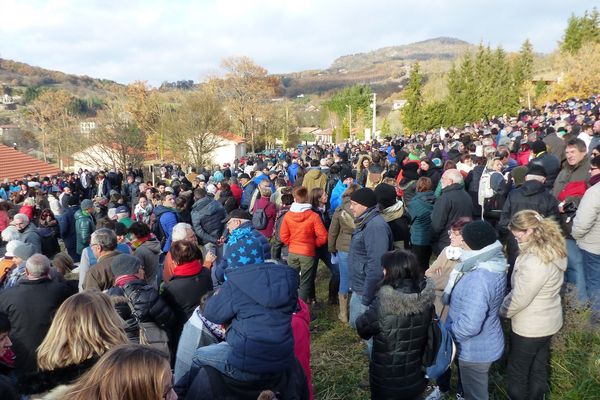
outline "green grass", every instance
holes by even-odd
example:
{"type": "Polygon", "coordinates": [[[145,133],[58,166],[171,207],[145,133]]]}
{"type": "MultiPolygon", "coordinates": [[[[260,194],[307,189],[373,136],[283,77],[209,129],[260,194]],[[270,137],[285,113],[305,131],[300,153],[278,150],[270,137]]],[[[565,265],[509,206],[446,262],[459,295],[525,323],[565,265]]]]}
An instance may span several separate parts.
{"type": "MultiPolygon", "coordinates": [[[[315,398],[319,400],[362,400],[370,398],[370,391],[359,388],[359,382],[368,379],[368,360],[364,351],[366,347],[355,332],[347,325],[340,323],[337,318],[338,306],[327,305],[327,287],[330,271],[321,263],[317,276],[317,297],[324,308],[317,311],[318,319],[312,323],[311,360],[315,398]]],[[[589,400],[600,399],[600,334],[590,332],[587,326],[589,311],[577,311],[569,307],[567,301],[564,326],[553,340],[551,362],[551,399],[562,400],[589,400]]],[[[490,374],[490,398],[496,400],[508,400],[505,377],[506,355],[493,365],[490,374]]],[[[504,329],[509,332],[508,322],[504,329]]]]}

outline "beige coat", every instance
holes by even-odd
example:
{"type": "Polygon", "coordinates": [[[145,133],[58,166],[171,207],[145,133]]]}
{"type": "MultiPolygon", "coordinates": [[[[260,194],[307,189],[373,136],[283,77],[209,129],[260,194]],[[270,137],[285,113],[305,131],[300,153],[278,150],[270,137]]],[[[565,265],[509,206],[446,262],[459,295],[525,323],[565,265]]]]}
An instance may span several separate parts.
{"type": "Polygon", "coordinates": [[[595,185],[587,189],[579,205],[576,215],[574,219],[571,233],[580,248],[586,251],[597,255],[600,254],[600,183],[596,183],[595,185]]]}
{"type": "Polygon", "coordinates": [[[446,248],[444,248],[436,260],[431,265],[424,275],[429,278],[434,282],[436,295],[434,305],[437,313],[443,321],[445,321],[449,310],[449,306],[443,307],[442,296],[449,279],[450,274],[457,262],[457,260],[449,260],[446,255],[446,248]],[[444,310],[441,316],[442,309],[444,310]]]}
{"type": "Polygon", "coordinates": [[[560,259],[548,264],[543,263],[538,257],[529,253],[519,255],[516,261],[512,277],[512,290],[504,299],[500,312],[501,316],[512,319],[512,331],[523,337],[541,337],[553,335],[559,331],[563,323],[563,319],[560,293],[567,264],[567,258],[560,259]]]}

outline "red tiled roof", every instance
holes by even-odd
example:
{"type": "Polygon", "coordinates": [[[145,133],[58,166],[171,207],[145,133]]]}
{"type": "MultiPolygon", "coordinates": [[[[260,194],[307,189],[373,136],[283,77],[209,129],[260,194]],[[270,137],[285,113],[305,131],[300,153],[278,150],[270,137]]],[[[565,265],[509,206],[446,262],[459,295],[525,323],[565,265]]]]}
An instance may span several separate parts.
{"type": "Polygon", "coordinates": [[[50,175],[59,173],[60,169],[26,154],[25,154],[10,147],[0,144],[0,179],[7,178],[11,180],[18,179],[28,174],[38,173],[41,175],[50,175]]]}
{"type": "Polygon", "coordinates": [[[239,144],[245,142],[245,139],[242,137],[231,132],[227,132],[223,131],[225,132],[219,132],[221,133],[217,134],[225,139],[235,142],[237,144],[239,144]]]}

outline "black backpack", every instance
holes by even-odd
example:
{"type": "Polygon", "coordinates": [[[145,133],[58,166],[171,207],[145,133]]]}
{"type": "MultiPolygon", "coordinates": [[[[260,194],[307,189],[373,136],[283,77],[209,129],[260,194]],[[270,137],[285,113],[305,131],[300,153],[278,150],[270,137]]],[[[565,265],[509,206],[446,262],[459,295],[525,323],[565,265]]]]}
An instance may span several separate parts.
{"type": "MultiPolygon", "coordinates": [[[[151,231],[160,243],[161,250],[163,248],[167,240],[167,236],[164,231],[160,222],[160,219],[164,213],[157,217],[156,214],[153,214],[154,218],[151,220],[150,225],[151,231]]],[[[179,214],[175,212],[177,223],[181,222],[179,214]]]]}

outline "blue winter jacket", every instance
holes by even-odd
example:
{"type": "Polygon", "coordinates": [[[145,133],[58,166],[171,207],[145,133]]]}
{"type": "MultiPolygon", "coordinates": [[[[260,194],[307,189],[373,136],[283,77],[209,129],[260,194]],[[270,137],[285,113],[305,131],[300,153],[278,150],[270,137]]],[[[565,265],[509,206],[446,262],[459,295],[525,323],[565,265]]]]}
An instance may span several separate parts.
{"type": "Polygon", "coordinates": [[[297,177],[297,172],[298,174],[299,167],[297,163],[292,163],[288,168],[288,176],[291,183],[294,184],[297,177]]]}
{"type": "Polygon", "coordinates": [[[349,257],[348,255],[349,262],[350,282],[351,290],[361,296],[363,305],[369,306],[374,298],[379,283],[383,277],[383,269],[381,265],[381,258],[384,253],[393,249],[393,238],[391,230],[388,224],[379,213],[377,206],[368,209],[361,216],[355,220],[355,230],[352,236],[349,257]]]}
{"type": "Polygon", "coordinates": [[[449,312],[447,324],[452,333],[458,348],[458,354],[459,360],[477,363],[488,363],[496,361],[501,357],[504,347],[504,339],[503,332],[499,317],[499,310],[503,301],[506,285],[506,272],[492,272],[482,268],[478,268],[464,274],[456,284],[451,294],[449,312]]]}
{"type": "Polygon", "coordinates": [[[166,239],[165,245],[163,247],[162,251],[165,253],[169,251],[172,239],[172,232],[174,227],[179,221],[175,210],[171,208],[166,207],[159,205],[153,211],[157,218],[165,235],[166,239]]]}
{"type": "Polygon", "coordinates": [[[291,323],[292,315],[297,305],[299,280],[297,272],[288,266],[272,263],[248,265],[227,270],[227,280],[205,304],[204,316],[213,323],[230,325],[226,333],[226,340],[232,349],[227,362],[243,371],[255,373],[277,373],[287,369],[294,361],[294,340],[291,323]]]}
{"type": "Polygon", "coordinates": [[[339,179],[333,189],[331,193],[330,200],[330,212],[332,216],[334,212],[337,207],[339,207],[342,203],[342,196],[345,191],[348,187],[341,181],[343,180],[339,179]]]}

